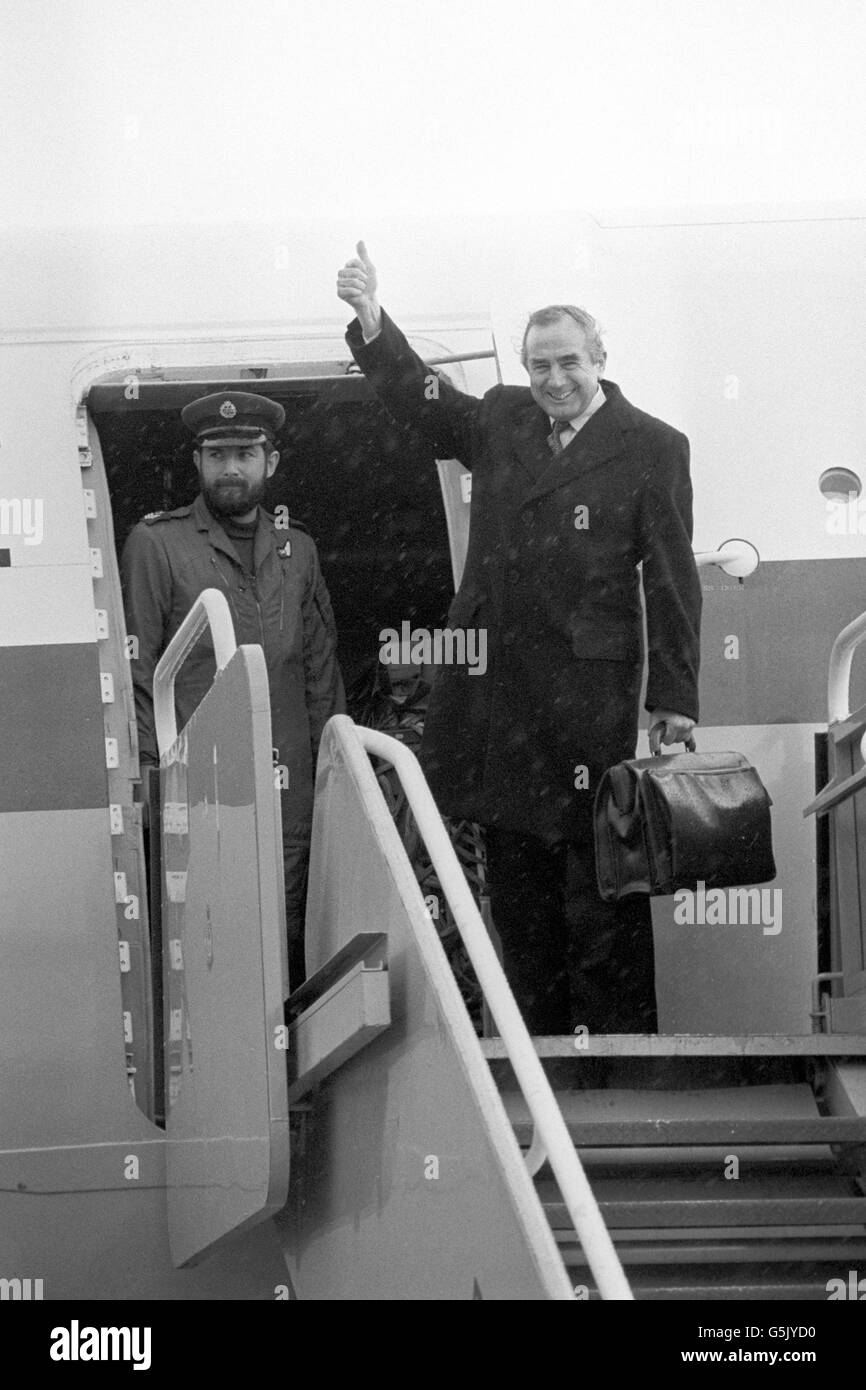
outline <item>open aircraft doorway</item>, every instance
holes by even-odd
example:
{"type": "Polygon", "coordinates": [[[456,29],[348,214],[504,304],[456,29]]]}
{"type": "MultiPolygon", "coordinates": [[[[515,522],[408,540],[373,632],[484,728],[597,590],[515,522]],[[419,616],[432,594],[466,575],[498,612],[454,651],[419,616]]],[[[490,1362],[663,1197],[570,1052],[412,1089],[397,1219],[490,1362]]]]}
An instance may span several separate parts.
{"type": "MultiPolygon", "coordinates": [[[[119,557],[128,534],[144,515],[189,504],[198,492],[192,441],[179,416],[183,407],[197,397],[221,390],[255,391],[281,403],[287,416],[275,444],[282,458],[262,503],[270,513],[279,510],[312,533],[333,604],[349,714],[360,724],[385,729],[417,752],[432,678],[431,667],[391,668],[380,661],[382,629],[443,627],[453,592],[455,534],[464,541],[468,532],[469,491],[459,485],[463,470],[455,461],[435,463],[423,441],[396,428],[347,354],[335,359],[331,341],[322,354],[295,360],[228,361],[191,363],[176,346],[163,354],[172,364],[114,372],[95,381],[86,393],[88,481],[95,500],[90,542],[100,550],[102,599],[115,621],[108,624],[110,656],[102,661],[115,683],[116,706],[128,717],[116,719],[118,804],[125,805],[138,774],[130,671],[122,646],[119,557]]],[[[169,1024],[163,992],[168,990],[160,923],[163,882],[157,855],[153,855],[148,810],[132,806],[131,829],[116,857],[125,890],[136,894],[139,916],[123,933],[121,972],[128,1077],[139,1106],[160,1125],[165,1124],[167,1078],[163,1058],[169,1024]]],[[[485,1026],[480,990],[393,770],[381,765],[380,780],[478,1032],[485,1026]]],[[[442,361],[461,386],[482,391],[496,376],[490,338],[478,330],[456,354],[430,339],[415,340],[429,361],[442,361]]],[[[479,829],[465,822],[453,827],[454,844],[478,899],[484,892],[484,851],[479,829]]],[[[239,358],[256,349],[248,343],[239,358]]]]}

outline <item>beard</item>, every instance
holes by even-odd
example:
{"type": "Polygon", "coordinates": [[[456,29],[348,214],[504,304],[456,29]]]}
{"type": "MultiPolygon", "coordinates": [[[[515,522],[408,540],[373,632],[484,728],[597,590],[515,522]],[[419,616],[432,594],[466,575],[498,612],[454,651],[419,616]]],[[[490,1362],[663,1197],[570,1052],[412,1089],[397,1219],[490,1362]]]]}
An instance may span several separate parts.
{"type": "Polygon", "coordinates": [[[215,516],[229,518],[244,515],[259,504],[265,493],[266,481],[264,477],[256,481],[239,479],[229,484],[223,481],[201,487],[204,499],[209,509],[215,516]]]}

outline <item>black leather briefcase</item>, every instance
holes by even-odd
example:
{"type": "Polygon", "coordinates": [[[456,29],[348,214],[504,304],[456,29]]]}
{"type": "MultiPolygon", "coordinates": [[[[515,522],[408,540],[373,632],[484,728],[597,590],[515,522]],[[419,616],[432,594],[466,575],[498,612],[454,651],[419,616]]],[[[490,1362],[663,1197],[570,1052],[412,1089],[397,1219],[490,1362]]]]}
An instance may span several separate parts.
{"type": "Polygon", "coordinates": [[[636,892],[657,896],[695,888],[701,881],[707,889],[762,883],[775,877],[770,814],[771,800],[756,771],[742,754],[734,752],[704,753],[688,752],[625,761],[604,773],[593,804],[597,876],[600,896],[610,902],[636,892]]]}

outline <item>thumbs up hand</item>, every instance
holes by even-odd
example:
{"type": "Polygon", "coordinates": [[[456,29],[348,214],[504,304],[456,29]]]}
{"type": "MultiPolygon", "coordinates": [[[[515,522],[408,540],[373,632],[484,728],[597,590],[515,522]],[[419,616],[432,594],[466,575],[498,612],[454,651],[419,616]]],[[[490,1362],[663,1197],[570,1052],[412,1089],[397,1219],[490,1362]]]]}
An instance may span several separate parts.
{"type": "Polygon", "coordinates": [[[375,298],[377,289],[377,276],[375,268],[372,264],[363,241],[358,241],[357,246],[357,256],[346,263],[337,276],[337,295],[356,309],[361,304],[375,298]]]}
{"type": "Polygon", "coordinates": [[[337,274],[337,296],[352,307],[357,315],[366,341],[377,335],[381,326],[381,311],[377,296],[378,283],[376,270],[369,258],[364,241],[359,241],[356,248],[357,256],[348,261],[337,274]]]}

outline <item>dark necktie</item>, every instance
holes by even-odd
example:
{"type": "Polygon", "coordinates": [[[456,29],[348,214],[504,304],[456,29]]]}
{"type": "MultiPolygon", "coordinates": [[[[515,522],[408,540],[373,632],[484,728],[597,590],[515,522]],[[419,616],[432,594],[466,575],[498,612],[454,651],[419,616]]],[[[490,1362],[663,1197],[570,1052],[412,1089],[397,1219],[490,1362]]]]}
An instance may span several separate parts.
{"type": "Polygon", "coordinates": [[[565,431],[572,428],[570,421],[564,420],[557,420],[554,424],[551,434],[547,437],[549,446],[554,456],[560,455],[564,450],[565,446],[562,440],[562,436],[565,431]]]}

